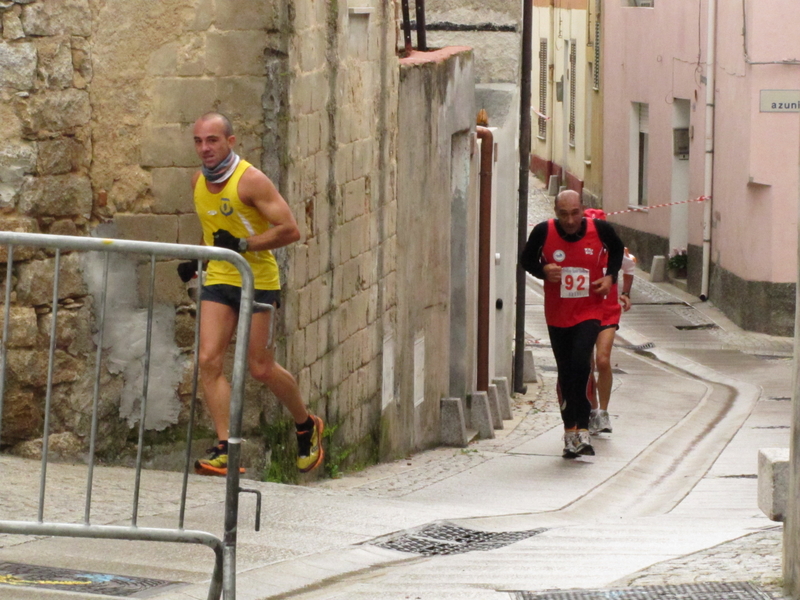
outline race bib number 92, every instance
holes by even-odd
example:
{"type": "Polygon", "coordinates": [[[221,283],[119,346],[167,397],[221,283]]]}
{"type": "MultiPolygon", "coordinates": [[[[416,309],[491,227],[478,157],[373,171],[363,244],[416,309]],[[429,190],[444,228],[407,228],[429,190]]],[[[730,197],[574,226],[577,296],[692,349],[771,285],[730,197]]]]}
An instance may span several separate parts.
{"type": "Polygon", "coordinates": [[[561,298],[580,298],[589,296],[590,280],[590,274],[588,269],[573,267],[563,267],[561,271],[561,281],[560,294],[561,298]]]}

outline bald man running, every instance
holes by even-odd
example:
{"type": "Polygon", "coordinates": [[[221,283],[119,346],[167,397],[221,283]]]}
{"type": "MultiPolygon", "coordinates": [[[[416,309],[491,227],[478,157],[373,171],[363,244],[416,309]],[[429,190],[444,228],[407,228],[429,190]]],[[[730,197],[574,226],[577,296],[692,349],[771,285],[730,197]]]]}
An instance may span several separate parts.
{"type": "Polygon", "coordinates": [[[568,459],[595,454],[588,429],[591,406],[591,359],[603,315],[605,297],[616,280],[621,265],[624,245],[608,222],[584,218],[584,209],[579,193],[566,189],[555,197],[555,218],[538,224],[533,229],[520,259],[521,266],[537,278],[544,280],[545,317],[558,372],[561,414],[565,432],[563,457],[568,459]]]}
{"type": "MultiPolygon", "coordinates": [[[[266,175],[239,157],[233,150],[236,140],[230,120],[220,113],[210,112],[200,117],[193,126],[195,150],[202,162],[202,170],[193,175],[192,186],[196,210],[202,224],[204,244],[227,248],[242,254],[254,271],[255,302],[279,306],[280,283],[277,263],[271,251],[297,241],[300,237],[299,229],[287,203],[266,175]]],[[[196,461],[195,472],[207,475],[227,475],[228,437],[231,387],[223,372],[225,354],[237,325],[241,295],[241,276],[233,264],[223,261],[210,261],[201,295],[201,316],[199,353],[200,375],[205,401],[218,438],[218,444],[209,450],[210,456],[196,461]]],[[[296,423],[298,448],[297,468],[303,473],[316,468],[323,460],[322,435],[323,421],[307,411],[295,378],[275,361],[273,347],[266,347],[270,323],[270,312],[253,308],[248,353],[248,366],[253,377],[267,386],[288,410],[296,423]]],[[[192,276],[184,267],[181,277],[186,280],[192,276]]]]}

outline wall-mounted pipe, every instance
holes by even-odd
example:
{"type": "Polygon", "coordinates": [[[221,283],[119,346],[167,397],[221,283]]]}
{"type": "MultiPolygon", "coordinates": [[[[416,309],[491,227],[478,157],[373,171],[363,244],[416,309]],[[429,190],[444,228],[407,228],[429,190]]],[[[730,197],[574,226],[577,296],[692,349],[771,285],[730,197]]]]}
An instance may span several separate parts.
{"type": "Polygon", "coordinates": [[[703,195],[709,198],[704,204],[701,288],[700,299],[704,301],[708,300],[711,257],[711,234],[713,213],[712,209],[713,195],[714,156],[715,148],[714,144],[715,96],[715,69],[717,4],[716,0],[708,0],[707,31],[707,48],[706,61],[707,65],[706,82],[705,140],[704,188],[703,195]]]}
{"type": "Polygon", "coordinates": [[[411,24],[409,4],[409,0],[403,0],[401,5],[402,11],[403,27],[405,51],[407,55],[412,51],[411,28],[411,24]]]}
{"type": "Polygon", "coordinates": [[[492,131],[486,127],[476,126],[476,133],[481,142],[479,197],[478,300],[477,365],[477,391],[488,391],[489,377],[489,351],[490,307],[491,234],[492,226],[491,218],[492,210],[492,187],[494,144],[492,131]]]}
{"type": "MultiPolygon", "coordinates": [[[[531,81],[532,59],[532,2],[526,1],[523,5],[523,31],[521,49],[521,76],[519,142],[519,175],[517,229],[517,251],[519,257],[524,249],[527,239],[527,225],[530,164],[531,134],[531,81]]],[[[513,392],[524,393],[527,389],[524,383],[525,317],[526,281],[527,273],[518,263],[516,276],[515,339],[514,351],[513,392]]]]}
{"type": "Polygon", "coordinates": [[[424,0],[415,0],[416,14],[417,40],[417,49],[420,51],[427,51],[426,31],[425,12],[425,7],[424,0]]]}

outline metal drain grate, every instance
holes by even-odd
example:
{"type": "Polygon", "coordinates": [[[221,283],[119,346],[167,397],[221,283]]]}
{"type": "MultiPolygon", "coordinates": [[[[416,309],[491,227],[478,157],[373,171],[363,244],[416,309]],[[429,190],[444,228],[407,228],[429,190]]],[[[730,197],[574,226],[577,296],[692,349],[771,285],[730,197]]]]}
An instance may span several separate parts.
{"type": "Polygon", "coordinates": [[[163,591],[167,588],[183,584],[175,582],[153,579],[123,576],[8,562],[0,562],[0,586],[30,587],[43,589],[122,597],[144,598],[163,591]]]}
{"type": "Polygon", "coordinates": [[[770,595],[758,587],[746,582],[720,583],[713,582],[691,584],[656,586],[647,586],[631,588],[588,590],[573,590],[542,592],[515,591],[510,592],[514,600],[678,600],[773,600],[770,595]]]}
{"type": "Polygon", "coordinates": [[[716,324],[712,323],[705,323],[701,324],[681,325],[676,325],[675,328],[679,330],[708,330],[717,329],[720,327],[716,324]]]}
{"type": "Polygon", "coordinates": [[[655,347],[655,344],[652,342],[648,342],[643,344],[637,345],[633,345],[615,344],[614,346],[619,348],[637,351],[650,349],[655,347]]]}
{"type": "Polygon", "coordinates": [[[369,542],[379,547],[427,556],[460,554],[475,551],[486,551],[506,546],[546,531],[544,528],[523,531],[501,532],[491,532],[472,530],[449,524],[434,524],[426,526],[419,530],[407,532],[378,541],[369,542]]]}

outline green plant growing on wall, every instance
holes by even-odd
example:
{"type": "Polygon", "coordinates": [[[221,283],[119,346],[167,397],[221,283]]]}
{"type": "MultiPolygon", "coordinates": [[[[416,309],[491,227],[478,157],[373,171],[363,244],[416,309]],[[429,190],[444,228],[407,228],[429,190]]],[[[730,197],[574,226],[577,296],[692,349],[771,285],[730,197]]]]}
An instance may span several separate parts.
{"type": "Polygon", "coordinates": [[[378,462],[378,449],[375,435],[371,433],[358,440],[348,444],[339,444],[336,440],[336,432],[339,428],[339,424],[328,424],[323,434],[323,440],[325,451],[324,469],[327,476],[333,479],[341,477],[344,473],[360,471],[370,465],[378,462]],[[355,461],[350,459],[355,456],[355,461]]]}
{"type": "Polygon", "coordinates": [[[290,419],[280,419],[267,423],[262,413],[260,427],[266,446],[270,452],[270,459],[262,479],[266,481],[280,483],[297,483],[298,473],[296,465],[296,444],[294,443],[295,431],[294,422],[290,419]]]}

